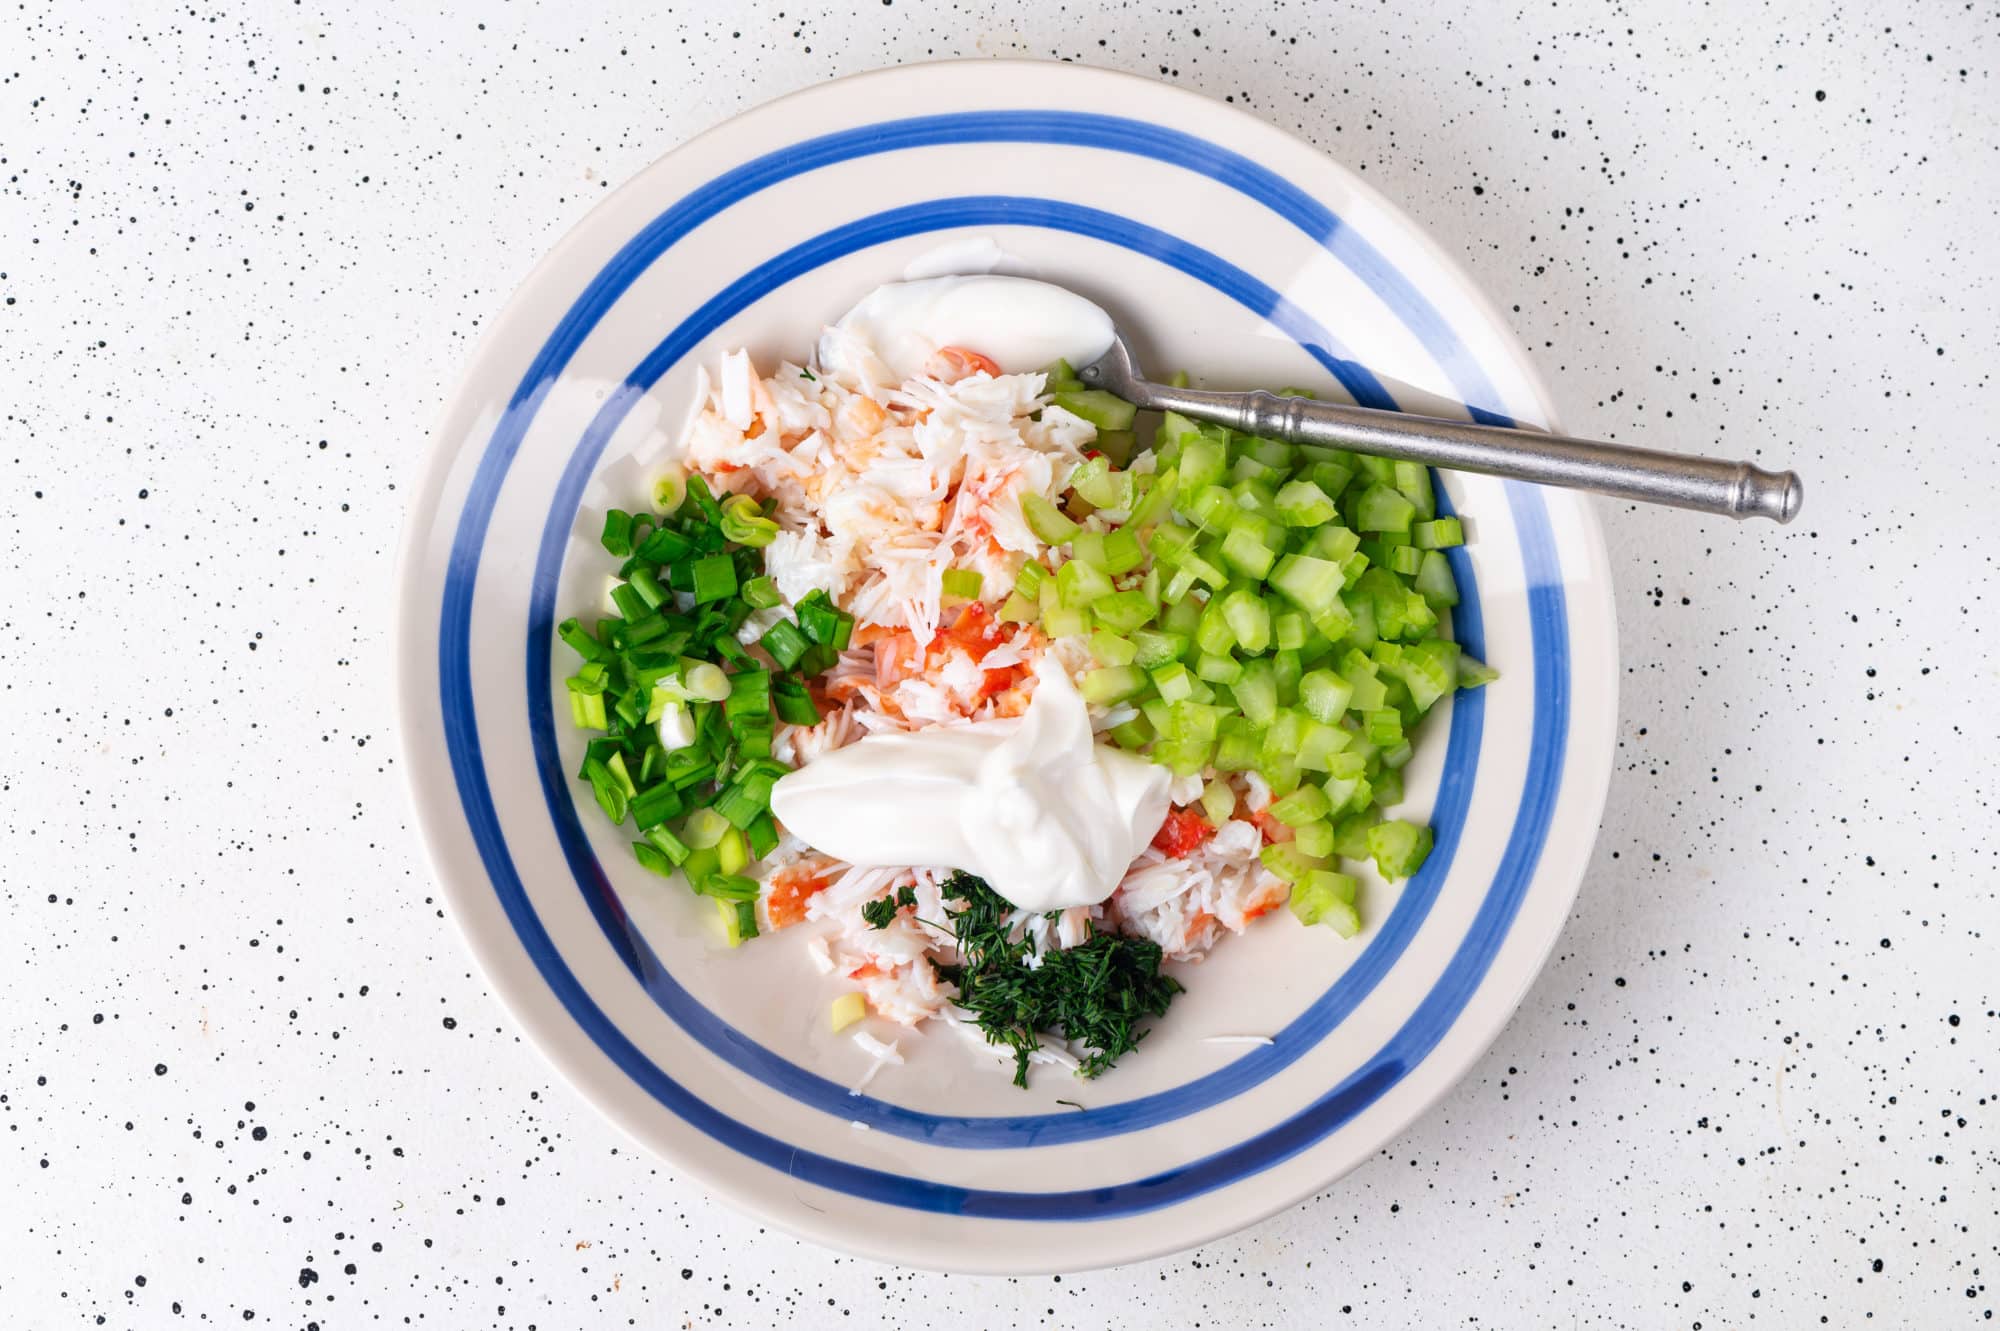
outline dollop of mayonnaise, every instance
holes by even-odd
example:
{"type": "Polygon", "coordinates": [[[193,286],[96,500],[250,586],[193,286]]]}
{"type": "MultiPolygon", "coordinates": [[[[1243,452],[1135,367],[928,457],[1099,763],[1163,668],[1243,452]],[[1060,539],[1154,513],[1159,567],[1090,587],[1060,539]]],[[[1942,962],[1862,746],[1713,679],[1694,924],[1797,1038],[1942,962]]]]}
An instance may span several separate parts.
{"type": "Polygon", "coordinates": [[[1024,716],[914,732],[875,734],[828,753],[776,782],[771,809],[788,830],[823,853],[859,866],[944,866],[976,874],[1018,908],[1038,912],[1096,904],[1110,897],[1133,860],[1155,836],[1168,811],[1170,774],[1165,768],[1095,741],[1085,703],[1061,665],[1044,656],[1030,704],[1024,716]]]}
{"type": "Polygon", "coordinates": [[[1099,358],[1111,345],[1115,331],[1109,315],[1094,303],[1060,286],[1028,278],[997,273],[931,277],[884,285],[871,291],[820,338],[818,362],[827,373],[899,383],[934,372],[933,359],[942,348],[957,347],[977,352],[999,365],[1003,373],[1031,373],[1062,359],[1078,368],[1099,358]],[[880,368],[851,363],[872,353],[880,368]]]}

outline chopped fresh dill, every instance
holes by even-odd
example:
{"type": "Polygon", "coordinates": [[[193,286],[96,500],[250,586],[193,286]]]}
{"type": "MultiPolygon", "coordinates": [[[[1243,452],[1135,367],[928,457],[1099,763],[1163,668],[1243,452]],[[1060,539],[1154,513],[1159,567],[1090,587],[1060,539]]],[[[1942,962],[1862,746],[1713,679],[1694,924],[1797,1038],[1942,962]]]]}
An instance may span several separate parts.
{"type": "Polygon", "coordinates": [[[1015,1085],[1026,1088],[1029,1057],[1040,1045],[1041,1032],[1055,1032],[1080,1050],[1078,1075],[1093,1079],[1138,1045],[1145,1033],[1139,1022],[1163,1015],[1182,985],[1160,972],[1162,948],[1150,941],[1099,931],[1075,947],[1043,951],[1032,968],[1026,963],[1035,950],[1031,941],[1008,927],[1015,908],[981,879],[959,871],[940,888],[945,899],[962,903],[951,919],[961,964],[937,967],[939,975],[959,987],[959,1004],[972,1012],[989,1043],[1011,1047],[1016,1059],[1015,1085]]]}

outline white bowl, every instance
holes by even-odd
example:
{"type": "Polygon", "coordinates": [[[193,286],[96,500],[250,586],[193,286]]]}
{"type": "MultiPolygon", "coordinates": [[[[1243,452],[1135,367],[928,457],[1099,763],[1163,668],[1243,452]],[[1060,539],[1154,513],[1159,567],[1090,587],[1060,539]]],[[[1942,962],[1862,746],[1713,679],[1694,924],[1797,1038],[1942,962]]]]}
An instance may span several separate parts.
{"type": "Polygon", "coordinates": [[[1096,1082],[1042,1069],[1028,1092],[952,1032],[898,1033],[907,1058],[852,1094],[870,1061],[826,1022],[830,993],[795,938],[779,933],[732,952],[719,942],[710,904],[644,871],[571,775],[579,748],[559,705],[569,663],[552,625],[602,602],[609,562],[594,541],[606,506],[636,506],[690,409],[695,368],[730,347],[802,358],[822,323],[939,242],[990,235],[1037,274],[1087,292],[1111,310],[1153,369],[1185,366],[1210,385],[1310,384],[1379,405],[1551,425],[1547,395],[1504,321],[1414,225],[1338,165],[1249,115],[1162,85],[1073,65],[979,62],[901,68],[821,86],[740,115],[659,161],[593,211],[536,269],[490,332],[440,425],[412,517],[402,576],[400,690],[407,769],[437,873],[475,954],[508,1007],[555,1066],[618,1125],[714,1192],[786,1229],[862,1254],[934,1268],[1033,1273],[1135,1260],[1221,1236],[1324,1188],[1416,1118],[1472,1064],[1506,1021],[1557,937],[1582,875],[1607,788],[1618,664],[1610,581],[1597,522],[1577,495],[1462,475],[1442,482],[1472,541],[1452,558],[1465,595],[1454,629],[1502,678],[1440,710],[1409,774],[1411,808],[1436,820],[1436,851],[1401,889],[1369,887],[1366,933],[1350,943],[1281,915],[1218,947],[1140,1049],[1096,1082]]]}

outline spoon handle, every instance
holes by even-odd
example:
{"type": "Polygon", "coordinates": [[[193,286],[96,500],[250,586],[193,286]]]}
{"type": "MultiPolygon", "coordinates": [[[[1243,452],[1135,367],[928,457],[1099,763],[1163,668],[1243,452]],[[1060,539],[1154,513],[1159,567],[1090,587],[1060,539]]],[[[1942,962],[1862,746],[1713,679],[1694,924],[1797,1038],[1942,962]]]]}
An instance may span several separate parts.
{"type": "Polygon", "coordinates": [[[1799,512],[1804,484],[1794,472],[1769,472],[1748,464],[1649,450],[1520,429],[1476,424],[1278,395],[1261,390],[1231,393],[1176,388],[1145,382],[1143,404],[1263,437],[1349,449],[1383,457],[1597,492],[1616,497],[1738,517],[1762,516],[1786,524],[1799,512]]]}

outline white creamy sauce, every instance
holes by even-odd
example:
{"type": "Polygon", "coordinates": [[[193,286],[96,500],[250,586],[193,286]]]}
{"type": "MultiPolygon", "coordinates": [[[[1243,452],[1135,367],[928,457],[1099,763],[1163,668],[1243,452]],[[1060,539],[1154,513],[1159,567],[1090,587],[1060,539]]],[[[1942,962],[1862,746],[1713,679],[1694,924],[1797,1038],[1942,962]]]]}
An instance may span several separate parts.
{"type": "Polygon", "coordinates": [[[954,346],[976,352],[997,363],[1004,373],[1031,373],[1061,358],[1078,367],[1094,361],[1110,347],[1114,334],[1111,318],[1092,302],[1059,286],[1019,276],[989,273],[932,277],[881,286],[868,294],[819,340],[818,357],[821,367],[834,375],[861,371],[844,360],[870,350],[896,383],[931,373],[938,350],[954,346]]]}
{"type": "Polygon", "coordinates": [[[827,855],[861,866],[938,866],[965,870],[982,878],[1017,907],[1036,912],[1097,904],[1112,894],[1132,861],[1156,834],[1168,811],[1169,772],[1147,760],[1095,742],[1085,704],[1062,667],[1045,657],[1029,707],[1024,716],[909,733],[881,733],[829,753],[777,781],[771,809],[788,830],[827,855]]]}

